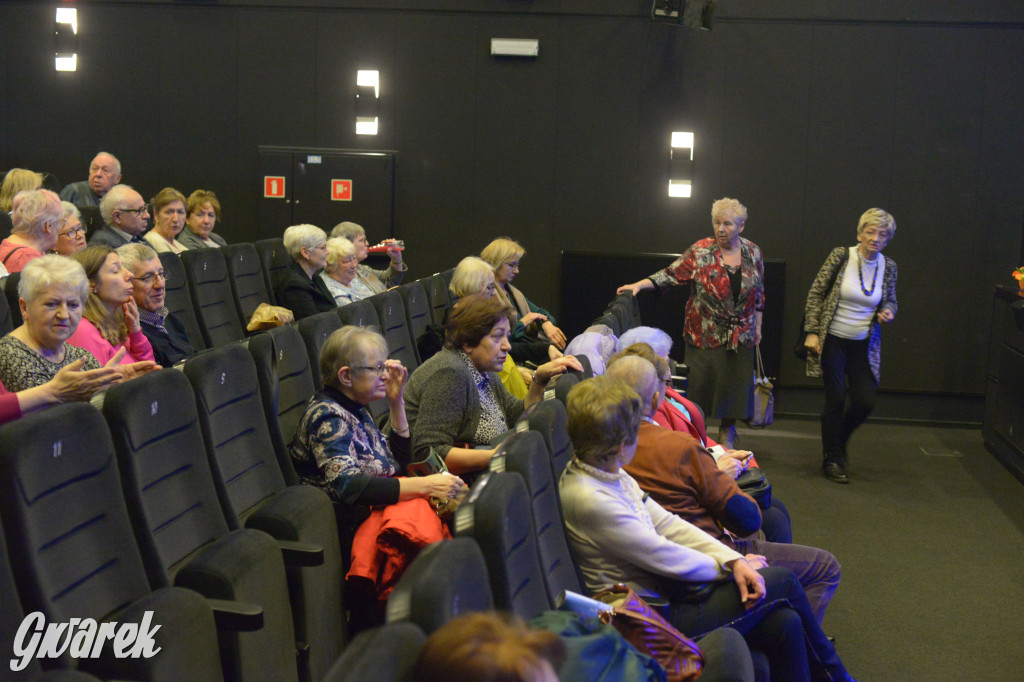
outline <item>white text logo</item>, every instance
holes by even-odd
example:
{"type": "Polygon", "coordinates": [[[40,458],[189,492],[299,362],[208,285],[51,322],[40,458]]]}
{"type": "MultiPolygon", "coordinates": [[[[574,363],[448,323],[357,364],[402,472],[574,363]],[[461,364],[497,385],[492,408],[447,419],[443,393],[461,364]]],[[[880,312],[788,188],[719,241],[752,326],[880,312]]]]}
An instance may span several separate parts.
{"type": "Polygon", "coordinates": [[[14,643],[13,652],[16,658],[10,660],[11,671],[23,671],[31,658],[60,658],[66,651],[72,658],[98,658],[106,641],[111,640],[116,658],[151,658],[162,649],[155,646],[154,634],[163,626],[151,627],[153,611],[145,611],[141,624],[109,622],[99,624],[91,618],[71,618],[68,623],[46,623],[44,615],[40,612],[34,612],[26,616],[19,628],[14,643]]]}

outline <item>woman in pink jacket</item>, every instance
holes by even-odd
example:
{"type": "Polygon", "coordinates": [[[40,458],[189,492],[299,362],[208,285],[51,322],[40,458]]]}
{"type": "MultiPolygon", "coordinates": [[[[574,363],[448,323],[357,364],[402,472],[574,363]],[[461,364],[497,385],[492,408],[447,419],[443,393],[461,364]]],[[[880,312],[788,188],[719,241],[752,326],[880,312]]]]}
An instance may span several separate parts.
{"type": "Polygon", "coordinates": [[[69,344],[83,348],[91,352],[101,364],[106,364],[123,346],[126,350],[122,364],[154,359],[152,347],[141,329],[138,310],[133,298],[132,272],[124,268],[116,251],[105,245],[95,245],[87,248],[72,255],[84,268],[89,281],[90,293],[86,302],[84,315],[76,331],[68,340],[69,344]]]}

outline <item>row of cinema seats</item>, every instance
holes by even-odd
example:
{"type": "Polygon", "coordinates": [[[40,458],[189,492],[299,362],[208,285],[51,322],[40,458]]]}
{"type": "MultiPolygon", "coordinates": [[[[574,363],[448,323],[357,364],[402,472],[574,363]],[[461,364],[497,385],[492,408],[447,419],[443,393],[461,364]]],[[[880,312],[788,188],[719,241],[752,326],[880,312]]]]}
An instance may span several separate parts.
{"type": "MultiPolygon", "coordinates": [[[[49,622],[68,622],[70,618],[137,621],[144,611],[153,611],[164,653],[153,661],[125,659],[34,661],[33,666],[77,666],[107,679],[163,679],[324,680],[331,665],[348,680],[349,665],[337,660],[346,640],[342,591],[343,567],[332,505],[322,491],[298,484],[285,447],[314,387],[308,349],[295,325],[255,335],[247,346],[231,344],[198,355],[179,369],[164,369],[108,390],[100,411],[87,404],[63,405],[0,428],[0,511],[8,555],[19,559],[0,568],[12,574],[18,590],[4,602],[15,606],[4,615],[2,647],[11,643],[24,613],[41,611],[49,622]]],[[[568,583],[550,581],[552,590],[580,585],[566,552],[553,480],[571,455],[561,402],[545,401],[532,412],[528,424],[541,433],[515,433],[495,467],[514,461],[543,474],[533,501],[547,505],[539,536],[560,538],[559,559],[545,559],[546,572],[568,583]]],[[[533,590],[529,607],[551,603],[533,590]]],[[[485,483],[476,490],[497,490],[508,484],[485,483]]],[[[533,528],[521,515],[514,525],[522,530],[533,528]]],[[[357,656],[362,648],[348,647],[346,656],[357,656]]],[[[516,513],[528,510],[519,495],[516,513]]]]}

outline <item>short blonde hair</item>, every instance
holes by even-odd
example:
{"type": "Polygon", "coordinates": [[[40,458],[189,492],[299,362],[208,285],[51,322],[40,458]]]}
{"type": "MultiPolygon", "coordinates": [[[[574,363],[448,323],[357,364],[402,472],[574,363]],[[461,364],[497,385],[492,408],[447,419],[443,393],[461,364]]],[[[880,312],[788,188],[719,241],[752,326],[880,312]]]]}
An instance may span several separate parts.
{"type": "Polygon", "coordinates": [[[201,209],[204,204],[210,203],[215,213],[216,221],[221,220],[221,206],[215,193],[211,191],[200,189],[195,189],[189,196],[187,200],[186,211],[186,217],[201,209]]]}
{"type": "Polygon", "coordinates": [[[482,294],[488,282],[488,276],[493,276],[493,271],[490,265],[481,258],[470,256],[461,260],[454,270],[449,287],[449,291],[458,298],[476,294],[482,294]]]}
{"type": "Polygon", "coordinates": [[[335,226],[332,230],[331,235],[332,238],[344,238],[354,242],[357,237],[361,236],[365,236],[365,229],[360,225],[353,222],[343,221],[335,226]]]}
{"type": "Polygon", "coordinates": [[[0,188],[0,210],[11,213],[14,197],[21,191],[38,189],[42,186],[43,178],[40,173],[20,168],[12,168],[5,175],[0,188]]]}
{"type": "Polygon", "coordinates": [[[711,213],[713,219],[717,217],[731,217],[736,221],[744,225],[747,220],[748,216],[747,208],[735,198],[724,197],[715,201],[712,206],[711,213]]]}
{"type": "Polygon", "coordinates": [[[857,231],[858,236],[862,233],[865,228],[869,226],[887,230],[889,240],[893,237],[896,230],[896,223],[892,215],[880,208],[870,208],[862,214],[858,222],[857,231]]]}
{"type": "Polygon", "coordinates": [[[505,261],[521,259],[526,254],[526,250],[517,242],[506,237],[499,237],[486,246],[481,252],[480,258],[487,262],[496,271],[505,261]]]}
{"type": "Polygon", "coordinates": [[[171,187],[165,187],[150,200],[151,209],[154,215],[166,206],[176,201],[180,201],[185,209],[187,205],[187,201],[183,193],[171,187]]]}
{"type": "Polygon", "coordinates": [[[74,259],[54,254],[48,254],[30,261],[22,270],[18,284],[18,296],[29,304],[39,295],[53,286],[65,287],[77,292],[83,305],[89,295],[89,283],[84,267],[74,259]]]}
{"type": "Polygon", "coordinates": [[[354,245],[350,240],[340,237],[331,237],[326,243],[328,252],[326,261],[329,266],[332,266],[339,261],[343,260],[347,257],[355,255],[356,249],[354,245]]]}
{"type": "Polygon", "coordinates": [[[323,385],[339,389],[338,374],[341,368],[367,364],[369,352],[374,349],[388,353],[387,343],[383,336],[371,328],[348,325],[333,332],[324,343],[320,353],[320,369],[323,385]]]}
{"type": "Polygon", "coordinates": [[[625,382],[620,379],[603,375],[580,382],[572,388],[568,394],[566,407],[568,415],[567,429],[577,457],[588,463],[599,463],[617,454],[622,445],[636,442],[643,414],[640,396],[625,382]]]}
{"type": "Polygon", "coordinates": [[[286,229],[283,236],[284,247],[291,258],[297,261],[301,256],[302,248],[311,249],[322,243],[326,243],[327,235],[321,228],[308,224],[292,225],[286,229]]]}

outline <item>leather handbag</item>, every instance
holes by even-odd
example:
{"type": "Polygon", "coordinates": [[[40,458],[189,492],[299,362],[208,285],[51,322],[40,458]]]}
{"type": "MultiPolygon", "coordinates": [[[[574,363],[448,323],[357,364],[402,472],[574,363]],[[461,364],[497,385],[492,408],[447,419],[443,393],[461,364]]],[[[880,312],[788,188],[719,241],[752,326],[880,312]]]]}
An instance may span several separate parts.
{"type": "Polygon", "coordinates": [[[759,345],[756,348],[756,362],[754,380],[753,403],[753,415],[748,421],[748,425],[753,428],[764,428],[772,424],[774,406],[773,385],[765,374],[759,345]]]}
{"type": "Polygon", "coordinates": [[[741,491],[752,497],[761,509],[767,509],[771,506],[772,490],[771,484],[760,468],[756,467],[749,467],[735,480],[741,491]]]}
{"type": "Polygon", "coordinates": [[[705,659],[697,644],[676,629],[629,587],[621,584],[598,593],[593,597],[611,605],[611,610],[603,612],[599,616],[602,621],[613,626],[622,636],[641,652],[651,656],[666,670],[668,682],[690,682],[697,679],[703,670],[705,659]]]}

